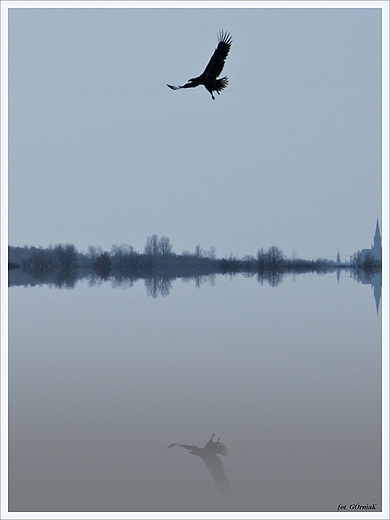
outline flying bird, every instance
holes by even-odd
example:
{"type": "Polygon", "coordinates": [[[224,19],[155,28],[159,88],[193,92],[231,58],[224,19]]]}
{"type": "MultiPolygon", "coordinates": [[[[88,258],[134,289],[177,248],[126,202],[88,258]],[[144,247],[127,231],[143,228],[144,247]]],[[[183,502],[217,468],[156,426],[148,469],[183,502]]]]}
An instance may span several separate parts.
{"type": "Polygon", "coordinates": [[[226,76],[222,78],[217,79],[223,70],[224,64],[230,49],[232,41],[230,34],[221,30],[219,31],[218,38],[218,44],[210,60],[203,73],[197,77],[189,79],[187,83],[181,86],[175,86],[167,84],[168,87],[174,90],[186,88],[191,88],[203,85],[211,95],[212,99],[215,99],[213,92],[214,90],[219,95],[222,90],[228,86],[228,79],[226,76]]]}
{"type": "Polygon", "coordinates": [[[219,438],[214,443],[213,439],[216,434],[213,433],[209,442],[202,448],[191,445],[186,445],[174,443],[168,446],[167,449],[176,446],[185,448],[189,453],[200,457],[205,463],[220,492],[229,494],[231,490],[229,482],[225,472],[224,467],[220,459],[217,454],[227,456],[228,452],[226,445],[221,442],[219,438]]]}

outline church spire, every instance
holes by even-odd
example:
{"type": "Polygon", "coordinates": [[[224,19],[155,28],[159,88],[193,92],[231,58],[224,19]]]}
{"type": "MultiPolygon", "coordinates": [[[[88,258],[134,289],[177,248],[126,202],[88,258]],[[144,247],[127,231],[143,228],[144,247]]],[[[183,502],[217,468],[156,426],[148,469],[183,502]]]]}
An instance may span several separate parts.
{"type": "Polygon", "coordinates": [[[379,221],[377,217],[377,219],[376,228],[374,238],[374,248],[377,242],[381,247],[381,237],[379,227],[379,221]]]}

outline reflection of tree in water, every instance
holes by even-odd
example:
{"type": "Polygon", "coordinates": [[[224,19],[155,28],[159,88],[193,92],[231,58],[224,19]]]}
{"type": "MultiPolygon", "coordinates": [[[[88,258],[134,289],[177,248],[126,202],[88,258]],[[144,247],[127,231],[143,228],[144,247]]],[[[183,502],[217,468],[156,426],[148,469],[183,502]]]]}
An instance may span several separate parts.
{"type": "Polygon", "coordinates": [[[379,275],[381,276],[382,272],[381,265],[380,267],[376,266],[364,266],[366,267],[353,268],[350,272],[352,278],[356,281],[361,283],[361,282],[365,283],[369,282],[379,275]]]}
{"type": "Polygon", "coordinates": [[[131,288],[134,284],[139,278],[136,276],[129,276],[127,275],[125,276],[118,273],[116,275],[111,277],[111,285],[113,288],[117,288],[126,289],[131,288]]]}
{"type": "Polygon", "coordinates": [[[77,280],[77,274],[76,269],[61,269],[55,272],[54,277],[53,283],[57,288],[64,289],[72,289],[76,286],[77,280]]]}
{"type": "Polygon", "coordinates": [[[216,275],[215,273],[208,275],[208,280],[211,287],[214,287],[216,284],[216,275]]]}
{"type": "Polygon", "coordinates": [[[281,283],[282,282],[285,275],[286,274],[279,270],[265,270],[267,271],[257,272],[257,279],[258,281],[262,286],[266,281],[270,286],[275,287],[281,283]]]}
{"type": "Polygon", "coordinates": [[[207,283],[207,281],[211,287],[212,285],[212,287],[216,285],[216,275],[217,274],[213,273],[209,275],[199,275],[189,278],[195,280],[195,287],[200,288],[202,284],[207,283]]]}
{"type": "Polygon", "coordinates": [[[167,448],[176,447],[183,447],[191,454],[195,455],[201,458],[205,463],[220,492],[226,493],[230,493],[231,489],[224,467],[221,460],[217,455],[227,456],[228,452],[226,445],[221,442],[219,437],[217,441],[213,441],[215,434],[213,433],[209,442],[202,448],[191,445],[186,445],[174,443],[168,446],[167,448]]]}
{"type": "Polygon", "coordinates": [[[199,290],[201,285],[207,282],[208,282],[211,287],[213,287],[217,284],[216,279],[215,273],[211,273],[213,274],[204,275],[194,276],[195,281],[195,285],[199,290]]]}
{"type": "Polygon", "coordinates": [[[60,289],[72,289],[76,286],[77,280],[77,274],[76,270],[70,269],[68,270],[57,270],[53,272],[49,273],[43,273],[40,271],[33,271],[29,272],[32,279],[40,283],[49,285],[51,287],[53,286],[60,289]]]}
{"type": "Polygon", "coordinates": [[[88,286],[91,287],[98,287],[102,285],[105,281],[102,277],[95,273],[94,273],[88,276],[88,286]]]}
{"type": "Polygon", "coordinates": [[[374,299],[375,299],[377,313],[379,313],[379,308],[382,292],[382,272],[381,267],[377,266],[376,268],[355,268],[350,271],[350,275],[353,279],[359,283],[366,284],[370,284],[373,290],[374,299]]]}
{"type": "Polygon", "coordinates": [[[169,292],[172,287],[171,279],[163,277],[151,277],[145,279],[145,286],[148,296],[156,298],[160,295],[164,297],[169,295],[169,292]]]}
{"type": "Polygon", "coordinates": [[[184,276],[180,278],[182,282],[187,283],[195,282],[195,287],[200,288],[204,283],[208,283],[213,288],[216,284],[216,273],[210,273],[212,274],[204,275],[184,276]]]}
{"type": "MultiPolygon", "coordinates": [[[[240,274],[246,277],[256,277],[261,286],[266,283],[273,287],[278,286],[287,274],[314,272],[318,273],[333,272],[341,266],[335,266],[333,261],[323,259],[309,260],[295,258],[287,259],[278,247],[272,246],[267,251],[262,248],[258,251],[256,256],[247,256],[240,260],[232,255],[217,261],[213,247],[206,255],[200,246],[196,246],[195,253],[186,252],[181,255],[174,254],[168,238],[154,235],[148,238],[145,254],[138,254],[132,246],[124,244],[112,246],[111,252],[105,252],[99,247],[89,246],[88,254],[78,253],[73,244],[60,244],[46,249],[40,248],[13,248],[19,256],[22,271],[39,283],[45,283],[61,288],[71,288],[75,286],[78,279],[87,278],[89,286],[99,286],[104,281],[109,281],[113,287],[130,288],[140,279],[144,280],[148,296],[155,298],[168,295],[172,286],[172,281],[180,277],[184,282],[193,281],[198,289],[207,281],[213,287],[216,283],[216,274],[223,274],[232,278],[240,274]]],[[[358,252],[351,258],[352,277],[358,281],[372,278],[374,287],[378,285],[377,279],[381,272],[381,262],[368,255],[358,252]]],[[[9,270],[20,264],[10,261],[9,270]]],[[[10,277],[15,280],[17,276],[10,277]]]]}
{"type": "MultiPolygon", "coordinates": [[[[119,272],[112,272],[110,278],[111,286],[114,288],[118,288],[125,289],[130,288],[139,280],[143,279],[148,296],[155,298],[159,296],[163,297],[168,296],[172,287],[172,282],[176,277],[157,276],[144,278],[136,275],[122,274],[119,272]]],[[[182,278],[184,282],[194,281],[196,287],[200,288],[202,284],[207,282],[212,286],[216,286],[216,275],[214,273],[210,275],[201,275],[182,278]]],[[[100,285],[104,281],[99,277],[89,277],[89,286],[100,285]]]]}

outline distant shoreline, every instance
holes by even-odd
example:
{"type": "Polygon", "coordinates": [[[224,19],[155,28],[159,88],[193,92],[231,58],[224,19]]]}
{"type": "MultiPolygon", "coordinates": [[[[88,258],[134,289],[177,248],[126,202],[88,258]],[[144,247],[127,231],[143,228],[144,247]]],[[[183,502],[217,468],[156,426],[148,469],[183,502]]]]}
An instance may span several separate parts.
{"type": "Polygon", "coordinates": [[[194,253],[186,252],[181,255],[174,254],[168,240],[164,238],[164,249],[159,250],[160,241],[155,239],[154,248],[151,240],[145,247],[145,253],[138,253],[129,245],[113,246],[111,252],[104,251],[100,248],[89,247],[89,254],[80,254],[72,244],[61,244],[47,248],[22,248],[9,246],[9,286],[47,284],[62,288],[72,288],[81,279],[88,279],[91,286],[109,280],[115,285],[132,285],[137,279],[164,281],[168,282],[178,278],[200,280],[220,274],[256,276],[259,282],[266,282],[273,286],[278,285],[286,274],[339,272],[344,269],[350,270],[356,278],[369,276],[381,272],[381,262],[367,256],[363,257],[359,251],[351,257],[352,263],[342,263],[325,259],[307,260],[296,258],[289,259],[284,256],[282,250],[275,246],[258,250],[256,257],[249,256],[239,259],[231,255],[226,258],[216,258],[214,247],[207,253],[197,246],[194,253]]]}

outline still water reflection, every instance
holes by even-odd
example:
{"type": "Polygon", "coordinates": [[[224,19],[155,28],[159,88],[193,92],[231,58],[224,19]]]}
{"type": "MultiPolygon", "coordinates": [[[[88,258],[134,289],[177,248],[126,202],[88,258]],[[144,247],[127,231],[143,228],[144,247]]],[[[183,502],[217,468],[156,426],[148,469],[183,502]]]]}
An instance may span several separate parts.
{"type": "Polygon", "coordinates": [[[358,284],[345,272],[340,272],[338,281],[335,274],[289,276],[277,287],[258,283],[255,278],[219,276],[215,283],[205,283],[198,289],[177,279],[167,298],[149,298],[142,280],[133,284],[130,290],[115,290],[108,283],[92,287],[83,279],[71,291],[61,291],[45,286],[12,286],[9,291],[9,502],[11,511],[336,511],[339,504],[375,504],[381,510],[381,315],[377,313],[370,285],[358,284]]]}
{"type": "Polygon", "coordinates": [[[173,443],[168,446],[168,448],[176,447],[176,446],[185,448],[190,454],[200,457],[204,462],[220,492],[225,493],[229,493],[231,492],[229,480],[226,475],[224,467],[222,462],[218,455],[222,455],[227,456],[228,452],[226,445],[221,442],[219,437],[217,441],[213,441],[215,434],[213,433],[209,442],[202,448],[196,446],[173,443]]]}

